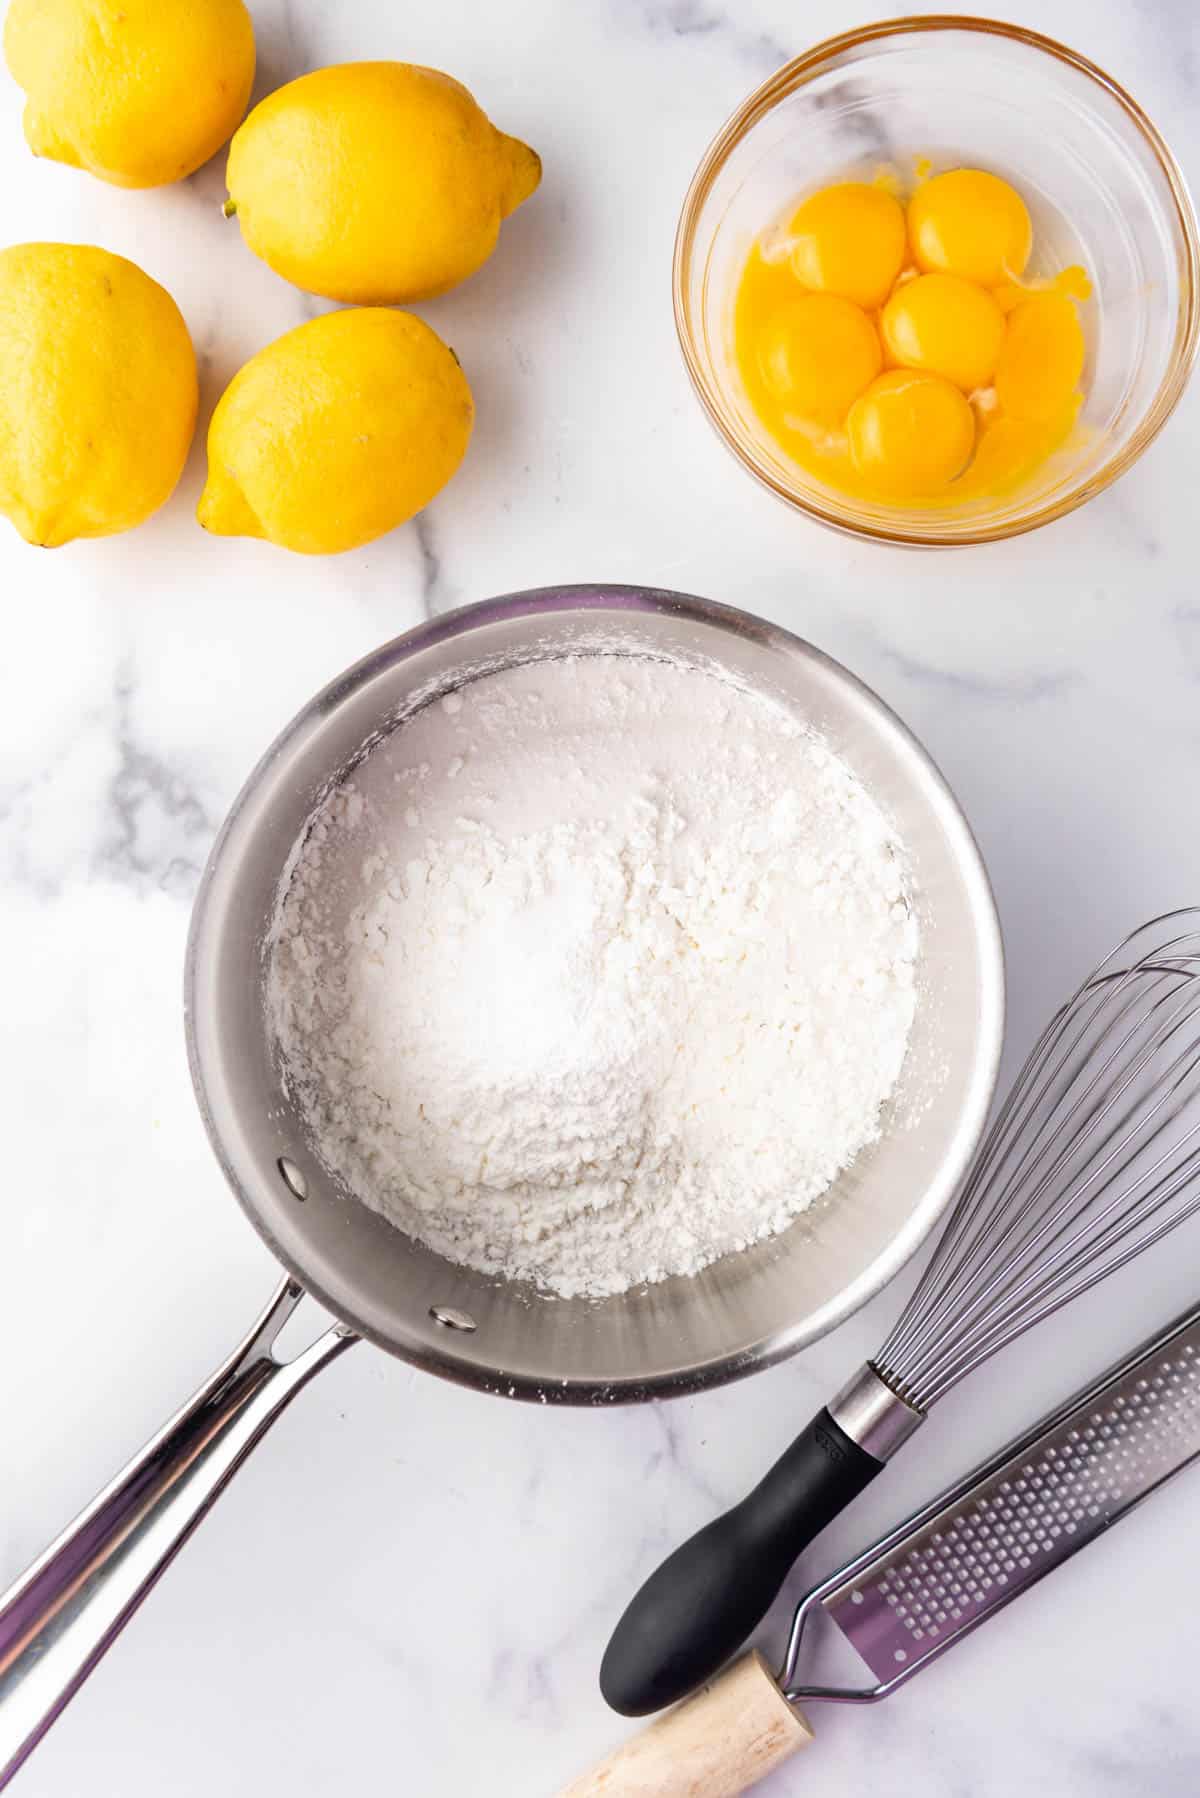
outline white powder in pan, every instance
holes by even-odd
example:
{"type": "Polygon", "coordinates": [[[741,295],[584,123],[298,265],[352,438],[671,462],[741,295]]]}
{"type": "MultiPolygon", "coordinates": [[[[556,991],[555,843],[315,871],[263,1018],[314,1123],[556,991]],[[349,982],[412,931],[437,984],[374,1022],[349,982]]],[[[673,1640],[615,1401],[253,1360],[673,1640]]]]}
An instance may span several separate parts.
{"type": "Polygon", "coordinates": [[[377,746],[313,819],[281,900],[266,989],[272,1031],[319,1157],[354,1196],[450,1259],[496,1275],[527,1277],[559,1295],[606,1294],[699,1268],[787,1226],[873,1138],[902,1063],[914,1010],[915,921],[907,901],[904,854],[881,811],[847,767],[776,705],[703,672],[649,659],[604,655],[546,661],[486,676],[427,708],[377,746]]]}

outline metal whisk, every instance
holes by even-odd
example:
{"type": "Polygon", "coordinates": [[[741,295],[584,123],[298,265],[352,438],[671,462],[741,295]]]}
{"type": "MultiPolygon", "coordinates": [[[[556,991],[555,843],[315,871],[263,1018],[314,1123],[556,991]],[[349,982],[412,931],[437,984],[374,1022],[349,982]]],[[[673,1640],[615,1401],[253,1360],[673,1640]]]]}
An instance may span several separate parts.
{"type": "Polygon", "coordinates": [[[939,1399],[995,1352],[1158,1241],[1200,1208],[1200,907],[1155,918],[1133,933],[1088,978],[1044,1030],[981,1147],[933,1256],[888,1340],[805,1430],[746,1499],[681,1545],[643,1585],[618,1624],[604,1658],[600,1684],[608,1702],[626,1715],[641,1715],[677,1700],[716,1671],[763,1616],[800,1551],[878,1472],[939,1399]]]}
{"type": "Polygon", "coordinates": [[[1119,1268],[1200,1208],[1200,997],[1200,929],[1179,927],[1200,914],[1191,908],[1154,920],[1135,932],[1088,978],[1047,1027],[1029,1058],[978,1155],[925,1274],[873,1365],[891,1387],[923,1413],[999,1348],[1119,1268]]]}

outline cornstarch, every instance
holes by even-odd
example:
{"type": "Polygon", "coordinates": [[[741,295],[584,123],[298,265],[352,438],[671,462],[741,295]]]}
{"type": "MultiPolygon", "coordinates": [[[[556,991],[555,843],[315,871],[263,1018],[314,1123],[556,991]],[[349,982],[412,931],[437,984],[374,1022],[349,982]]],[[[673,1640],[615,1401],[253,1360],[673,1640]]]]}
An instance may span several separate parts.
{"type": "Polygon", "coordinates": [[[378,744],[313,816],[281,890],[267,975],[268,1016],[285,1074],[320,1160],[352,1196],[452,1261],[564,1295],[605,1295],[700,1268],[786,1227],[880,1131],[881,1112],[901,1069],[914,1012],[917,939],[901,843],[865,787],[827,747],[773,702],[696,668],[634,656],[600,654],[543,661],[483,676],[428,706],[378,744]]]}

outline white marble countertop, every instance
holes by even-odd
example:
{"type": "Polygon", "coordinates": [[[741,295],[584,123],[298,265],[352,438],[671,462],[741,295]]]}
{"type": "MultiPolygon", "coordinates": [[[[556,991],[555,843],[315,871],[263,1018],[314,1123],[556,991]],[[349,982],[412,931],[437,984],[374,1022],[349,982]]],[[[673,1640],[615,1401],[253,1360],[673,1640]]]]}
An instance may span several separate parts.
{"type": "MultiPolygon", "coordinates": [[[[1006,546],[939,557],[861,547],[799,521],[738,473],[700,419],[675,350],[667,276],[677,204],[703,146],[735,103],[781,60],[850,21],[834,0],[511,0],[500,10],[460,0],[393,8],[379,0],[254,0],[263,89],[329,60],[391,55],[445,67],[545,156],[544,190],[512,220],[485,276],[427,309],[460,350],[479,399],[478,435],[464,470],[420,522],[355,555],[312,562],[252,542],[207,540],[191,518],[203,471],[202,431],[176,499],[137,533],[45,554],[0,528],[5,644],[0,659],[0,969],[5,1175],[0,1217],[0,1585],[5,1584],[232,1344],[271,1288],[274,1267],[225,1190],[192,1105],[181,1030],[181,956],[190,899],[213,833],[250,764],[299,705],[342,666],[427,613],[518,587],[592,578],[674,586],[747,606],[808,636],[871,682],[924,739],[964,801],[993,873],[1010,956],[1010,1066],[1053,1001],[1136,920],[1199,896],[1200,614],[1195,536],[1200,387],[1120,486],[1059,525],[1006,546]]],[[[611,1620],[664,1549],[742,1491],[881,1335],[900,1297],[891,1291],[814,1350],[745,1384],[673,1405],[584,1413],[501,1404],[433,1380],[364,1347],[339,1361],[284,1417],[15,1784],[24,1798],[287,1793],[549,1794],[628,1727],[603,1709],[594,1676],[611,1620]]],[[[1200,1787],[1200,1583],[1193,1538],[1200,1473],[1191,1473],[897,1697],[871,1712],[820,1711],[818,1745],[760,1789],[769,1794],[1191,1798],[1200,1787]]],[[[314,309],[252,258],[220,216],[221,160],[178,189],[126,194],[29,157],[19,136],[19,95],[0,81],[3,238],[81,237],[133,256],[177,295],[201,351],[204,413],[243,358],[314,309]]],[[[818,1575],[1197,1296],[1193,1231],[948,1399],[911,1452],[814,1547],[806,1571],[818,1575]]],[[[1191,0],[1017,0],[1008,11],[1089,53],[1129,85],[1200,179],[1200,26],[1191,0]]],[[[782,1643],[782,1609],[763,1638],[782,1643]]]]}

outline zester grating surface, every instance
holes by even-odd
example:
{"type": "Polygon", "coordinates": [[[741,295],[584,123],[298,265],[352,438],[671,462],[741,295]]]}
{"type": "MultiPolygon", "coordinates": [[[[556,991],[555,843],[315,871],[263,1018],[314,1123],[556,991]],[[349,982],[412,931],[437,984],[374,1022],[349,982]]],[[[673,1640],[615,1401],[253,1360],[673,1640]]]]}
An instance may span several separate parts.
{"type": "Polygon", "coordinates": [[[968,1492],[956,1495],[924,1525],[824,1599],[823,1607],[881,1682],[908,1673],[1092,1539],[1200,1451],[1200,1326],[1197,1322],[1144,1357],[981,1478],[968,1492]]]}

